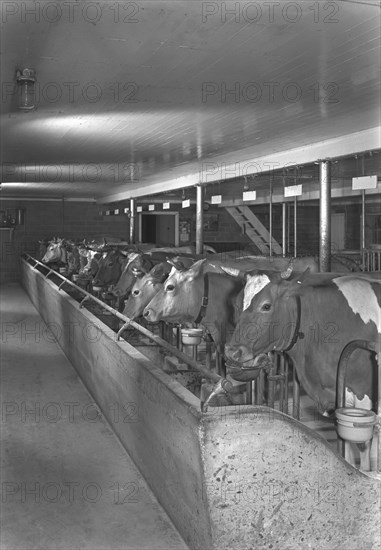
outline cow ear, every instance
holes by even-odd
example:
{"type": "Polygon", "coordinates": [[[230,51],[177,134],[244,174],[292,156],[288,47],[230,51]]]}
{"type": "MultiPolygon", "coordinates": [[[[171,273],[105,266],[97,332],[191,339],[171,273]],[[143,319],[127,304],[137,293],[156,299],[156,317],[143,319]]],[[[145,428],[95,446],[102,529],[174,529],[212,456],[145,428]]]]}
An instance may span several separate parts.
{"type": "Polygon", "coordinates": [[[166,278],[166,277],[168,273],[166,269],[164,268],[166,267],[164,263],[159,263],[154,266],[149,273],[152,278],[161,282],[163,282],[164,278],[166,278]]]}
{"type": "Polygon", "coordinates": [[[196,278],[202,273],[206,259],[207,258],[205,258],[195,262],[185,273],[187,274],[187,279],[192,280],[196,278]]]}
{"type": "Polygon", "coordinates": [[[173,258],[167,257],[166,260],[167,264],[169,264],[174,267],[179,271],[186,271],[187,269],[185,266],[183,261],[180,256],[174,256],[176,257],[171,257],[173,258]]]}
{"type": "Polygon", "coordinates": [[[150,274],[151,275],[155,277],[159,277],[163,274],[164,270],[164,264],[162,263],[158,263],[160,264],[157,264],[151,269],[150,274]]]}

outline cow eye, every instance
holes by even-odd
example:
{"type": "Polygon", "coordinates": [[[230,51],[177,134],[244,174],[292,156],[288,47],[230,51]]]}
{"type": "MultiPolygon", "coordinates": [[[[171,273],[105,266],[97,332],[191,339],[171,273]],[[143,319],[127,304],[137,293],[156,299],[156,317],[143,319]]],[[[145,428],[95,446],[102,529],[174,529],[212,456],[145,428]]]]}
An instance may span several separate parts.
{"type": "Polygon", "coordinates": [[[137,290],[134,290],[132,294],[135,296],[138,296],[140,294],[140,290],[136,289],[137,290]]]}
{"type": "Polygon", "coordinates": [[[263,305],[261,309],[263,310],[261,311],[269,311],[271,309],[271,305],[270,303],[267,303],[263,304],[263,305]]]}
{"type": "Polygon", "coordinates": [[[168,286],[167,284],[166,291],[173,291],[175,287],[173,286],[175,285],[170,284],[168,286]]]}

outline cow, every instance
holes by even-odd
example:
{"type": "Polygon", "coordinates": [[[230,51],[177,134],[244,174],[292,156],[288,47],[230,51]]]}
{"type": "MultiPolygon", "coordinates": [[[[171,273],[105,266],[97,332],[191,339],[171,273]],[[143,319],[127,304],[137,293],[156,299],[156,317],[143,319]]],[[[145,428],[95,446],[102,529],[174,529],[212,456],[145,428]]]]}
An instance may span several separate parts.
{"type": "MultiPolygon", "coordinates": [[[[163,286],[144,310],[143,315],[148,322],[156,322],[163,320],[170,322],[188,324],[201,323],[213,339],[219,356],[222,356],[225,343],[233,331],[241,309],[242,297],[239,297],[245,283],[239,278],[223,274],[206,271],[206,259],[196,261],[189,269],[183,271],[173,268],[163,286]]],[[[219,370],[223,369],[219,359],[219,370]]]]}
{"type": "MultiPolygon", "coordinates": [[[[225,347],[225,356],[227,360],[227,371],[235,380],[246,381],[254,378],[258,375],[257,363],[263,354],[274,351],[286,352],[293,361],[302,387],[313,400],[320,414],[329,415],[334,410],[336,401],[336,382],[337,368],[342,350],[352,340],[360,339],[377,342],[381,335],[381,281],[379,277],[362,274],[341,275],[329,273],[311,274],[308,270],[301,275],[283,279],[276,273],[269,274],[270,281],[252,300],[249,306],[242,312],[231,340],[225,347]]],[[[375,363],[372,353],[361,350],[350,358],[346,377],[348,394],[365,407],[374,399],[373,371],[375,363]]]]}
{"type": "Polygon", "coordinates": [[[93,286],[102,287],[109,287],[115,285],[118,281],[121,275],[123,268],[127,261],[127,258],[123,251],[117,248],[112,248],[112,249],[104,251],[98,261],[98,268],[93,278],[93,286]]]}
{"type": "Polygon", "coordinates": [[[50,241],[48,244],[44,255],[42,259],[42,263],[51,264],[67,264],[67,253],[64,239],[60,238],[50,241]]]}
{"type": "Polygon", "coordinates": [[[98,269],[98,263],[102,253],[97,250],[93,250],[81,244],[78,248],[80,259],[80,266],[79,273],[82,275],[89,276],[90,278],[94,277],[98,269]]]}
{"type": "Polygon", "coordinates": [[[141,276],[137,276],[128,298],[125,302],[124,307],[123,314],[133,320],[141,316],[145,308],[153,298],[158,291],[162,289],[165,280],[174,266],[179,270],[183,270],[190,267],[193,262],[193,259],[177,257],[165,262],[157,264],[147,273],[142,272],[141,276]]]}

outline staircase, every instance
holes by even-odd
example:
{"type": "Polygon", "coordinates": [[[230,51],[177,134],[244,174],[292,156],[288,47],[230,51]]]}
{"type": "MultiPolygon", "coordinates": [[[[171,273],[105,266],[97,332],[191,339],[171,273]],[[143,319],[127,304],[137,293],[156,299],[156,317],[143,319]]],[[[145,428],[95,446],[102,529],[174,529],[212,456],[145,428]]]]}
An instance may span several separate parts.
{"type": "Polygon", "coordinates": [[[230,214],[241,228],[244,233],[249,237],[261,252],[266,255],[270,252],[269,244],[271,239],[272,247],[272,252],[275,254],[282,254],[282,249],[278,242],[274,238],[270,238],[270,234],[266,228],[252,211],[249,206],[232,206],[226,207],[226,211],[230,214]]]}

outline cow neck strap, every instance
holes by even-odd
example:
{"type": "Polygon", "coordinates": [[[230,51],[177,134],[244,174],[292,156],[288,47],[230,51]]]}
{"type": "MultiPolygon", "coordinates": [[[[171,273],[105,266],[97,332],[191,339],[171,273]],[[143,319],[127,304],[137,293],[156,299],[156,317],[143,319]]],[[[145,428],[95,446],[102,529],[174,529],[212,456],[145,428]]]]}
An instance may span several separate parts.
{"type": "Polygon", "coordinates": [[[209,280],[208,273],[204,273],[204,291],[200,309],[197,317],[194,322],[198,325],[204,317],[205,317],[207,308],[208,307],[209,291],[209,280]]]}
{"type": "Polygon", "coordinates": [[[299,338],[304,338],[304,333],[300,332],[301,318],[301,300],[299,295],[295,295],[297,310],[297,316],[295,328],[294,332],[290,341],[287,346],[280,351],[289,351],[296,343],[299,338]]]}

